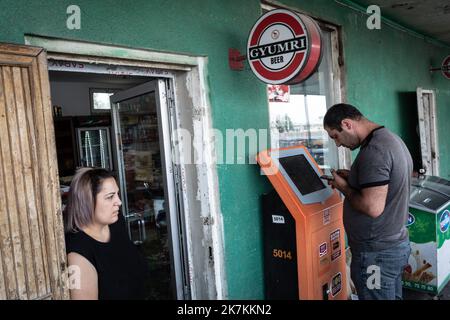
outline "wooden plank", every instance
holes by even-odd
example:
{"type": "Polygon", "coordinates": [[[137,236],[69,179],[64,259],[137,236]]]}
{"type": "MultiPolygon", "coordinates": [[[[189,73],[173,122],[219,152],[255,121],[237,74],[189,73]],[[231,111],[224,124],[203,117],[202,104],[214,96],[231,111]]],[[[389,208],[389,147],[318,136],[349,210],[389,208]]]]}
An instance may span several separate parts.
{"type": "MultiPolygon", "coordinates": [[[[44,110],[41,85],[38,62],[34,61],[32,64],[31,79],[33,89],[32,92],[32,99],[35,103],[33,112],[36,131],[38,158],[38,163],[41,180],[40,188],[44,191],[41,194],[45,238],[45,244],[47,251],[47,256],[46,256],[48,267],[51,290],[54,293],[59,290],[60,283],[59,274],[58,257],[55,233],[55,227],[53,218],[56,214],[53,207],[53,197],[51,189],[50,172],[49,168],[50,164],[50,160],[48,156],[46,130],[45,132],[44,110]]],[[[58,299],[56,295],[54,299],[58,299]]]]}
{"type": "Polygon", "coordinates": [[[18,56],[10,54],[0,53],[0,65],[11,66],[22,66],[26,67],[31,65],[33,59],[32,57],[18,56]]]}
{"type": "Polygon", "coordinates": [[[38,144],[40,136],[39,133],[43,130],[39,123],[36,123],[36,112],[41,104],[40,101],[40,86],[39,82],[35,83],[33,79],[32,69],[28,69],[29,71],[30,99],[33,103],[31,108],[28,112],[28,122],[30,126],[30,132],[33,143],[31,144],[32,150],[31,154],[33,163],[34,163],[33,170],[34,185],[36,186],[36,194],[38,214],[39,230],[45,275],[46,285],[46,290],[50,292],[51,290],[51,284],[49,267],[47,242],[46,233],[45,215],[47,214],[44,208],[43,195],[41,194],[46,192],[46,190],[42,188],[44,182],[42,174],[39,163],[40,159],[39,154],[39,149],[42,144],[38,144]]]}
{"type": "MultiPolygon", "coordinates": [[[[1,248],[1,243],[0,245],[0,300],[5,300],[7,297],[5,280],[4,276],[3,261],[2,251],[1,248]]],[[[0,179],[2,178],[2,174],[1,171],[3,170],[0,170],[0,179]]],[[[1,154],[0,156],[0,162],[1,160],[1,154]]],[[[2,211],[1,207],[0,209],[0,212],[2,211]]],[[[3,214],[1,213],[0,213],[0,215],[3,214]]],[[[1,198],[0,200],[1,202],[1,198]]],[[[0,237],[1,239],[1,235],[0,237]]]]}
{"type": "Polygon", "coordinates": [[[0,140],[0,273],[1,271],[0,280],[0,299],[7,299],[10,292],[15,292],[15,281],[11,283],[8,279],[14,279],[13,264],[11,263],[13,259],[12,250],[9,233],[10,233],[9,226],[8,208],[6,196],[4,173],[3,172],[6,159],[3,158],[2,154],[7,152],[2,151],[9,146],[6,117],[6,107],[4,95],[3,83],[1,67],[0,68],[0,137],[5,137],[0,140]]]}
{"type": "Polygon", "coordinates": [[[52,290],[54,299],[69,299],[67,272],[66,253],[63,222],[61,207],[60,188],[58,176],[58,165],[56,151],[56,147],[52,108],[51,101],[50,86],[48,76],[48,71],[47,60],[45,52],[41,52],[37,58],[38,62],[42,95],[42,99],[48,156],[49,160],[48,164],[50,185],[49,185],[52,198],[51,202],[53,211],[53,229],[56,249],[56,265],[58,272],[58,280],[55,286],[52,290]]]}
{"type": "Polygon", "coordinates": [[[30,216],[36,217],[34,197],[34,193],[31,176],[31,164],[29,143],[28,136],[28,129],[26,125],[24,86],[23,87],[22,70],[25,68],[12,67],[15,102],[16,106],[16,122],[18,135],[13,137],[12,144],[16,146],[21,156],[20,159],[16,159],[15,169],[16,187],[18,191],[17,197],[20,208],[19,213],[20,224],[22,236],[22,244],[25,263],[25,271],[28,299],[33,299],[38,296],[37,289],[35,263],[35,252],[32,247],[31,241],[35,239],[31,233],[30,222],[30,216]]]}
{"type": "MultiPolygon", "coordinates": [[[[42,215],[43,214],[40,199],[40,188],[34,186],[39,186],[39,175],[37,163],[36,136],[33,118],[33,108],[31,98],[31,89],[29,81],[29,76],[28,69],[22,69],[22,75],[25,97],[25,122],[28,129],[29,141],[28,139],[29,149],[29,158],[25,160],[30,162],[30,175],[26,175],[26,185],[29,189],[30,196],[28,205],[29,209],[29,215],[31,231],[32,244],[35,257],[35,267],[38,295],[41,296],[47,295],[50,291],[49,281],[46,262],[45,258],[47,253],[45,249],[42,215]]],[[[24,165],[27,167],[28,163],[24,165]]]]}
{"type": "Polygon", "coordinates": [[[45,294],[47,295],[40,296],[32,300],[52,300],[53,297],[52,294],[45,294]]]}
{"type": "Polygon", "coordinates": [[[25,270],[27,266],[26,257],[26,252],[24,252],[24,247],[29,247],[29,235],[23,229],[28,230],[28,223],[26,217],[27,213],[23,197],[24,192],[22,172],[22,154],[20,148],[19,134],[17,118],[17,103],[16,88],[14,87],[13,68],[8,67],[3,70],[3,74],[6,102],[6,107],[8,118],[8,127],[10,146],[12,170],[7,171],[11,173],[10,178],[10,182],[6,186],[9,192],[15,192],[15,195],[11,194],[11,201],[15,201],[15,209],[9,213],[14,256],[14,261],[19,299],[28,299],[28,290],[25,270]]]}
{"type": "Polygon", "coordinates": [[[51,210],[51,199],[48,190],[48,179],[49,173],[47,164],[48,164],[47,148],[46,143],[42,106],[41,85],[40,87],[39,73],[37,61],[34,61],[32,65],[30,77],[32,99],[33,103],[33,122],[35,126],[36,139],[37,169],[39,176],[39,188],[41,189],[40,200],[42,212],[42,217],[44,236],[44,246],[46,249],[46,254],[45,259],[49,277],[50,291],[53,291],[56,276],[55,275],[55,266],[51,258],[55,251],[55,240],[53,234],[53,225],[50,219],[50,224],[47,216],[52,215],[51,210]]]}
{"type": "Polygon", "coordinates": [[[23,45],[7,43],[0,43],[0,53],[15,54],[13,55],[26,56],[35,57],[40,54],[39,53],[43,51],[43,49],[39,47],[36,47],[27,45],[23,45]]]}
{"type": "Polygon", "coordinates": [[[439,142],[438,136],[436,112],[436,95],[434,90],[430,90],[430,100],[431,106],[430,110],[431,122],[431,140],[432,146],[431,144],[432,160],[433,172],[435,176],[439,176],[440,173],[439,168],[439,147],[438,140],[439,142]]]}
{"type": "Polygon", "coordinates": [[[6,239],[7,241],[6,246],[11,246],[11,255],[5,259],[4,263],[7,268],[8,299],[17,299],[21,296],[20,292],[23,292],[24,287],[19,285],[17,278],[18,274],[24,279],[24,274],[21,251],[21,242],[17,214],[18,210],[15,191],[15,184],[13,174],[14,169],[13,164],[13,159],[14,155],[12,153],[10,139],[11,134],[9,124],[11,121],[11,112],[14,112],[14,107],[11,107],[11,98],[12,86],[11,71],[9,67],[4,67],[2,70],[2,77],[3,81],[2,85],[4,92],[4,107],[5,116],[1,118],[5,120],[1,127],[3,132],[1,132],[2,142],[2,153],[4,176],[4,182],[7,208],[6,206],[9,228],[6,239]]]}

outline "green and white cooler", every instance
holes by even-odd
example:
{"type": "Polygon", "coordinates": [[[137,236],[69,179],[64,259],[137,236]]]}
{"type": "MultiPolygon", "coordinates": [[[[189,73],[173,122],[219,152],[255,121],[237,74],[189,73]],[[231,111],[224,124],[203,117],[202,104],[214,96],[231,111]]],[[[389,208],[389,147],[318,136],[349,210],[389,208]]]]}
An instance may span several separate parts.
{"type": "Polygon", "coordinates": [[[411,244],[411,254],[409,258],[408,265],[405,269],[403,275],[403,287],[430,293],[439,294],[450,278],[450,232],[449,228],[450,222],[450,181],[434,176],[424,176],[422,177],[413,179],[410,200],[408,226],[411,244]]]}

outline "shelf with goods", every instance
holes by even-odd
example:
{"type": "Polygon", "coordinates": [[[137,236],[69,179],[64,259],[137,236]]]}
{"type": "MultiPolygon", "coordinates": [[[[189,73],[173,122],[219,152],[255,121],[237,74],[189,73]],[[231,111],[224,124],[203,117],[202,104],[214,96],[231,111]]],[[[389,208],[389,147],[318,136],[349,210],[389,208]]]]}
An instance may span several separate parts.
{"type": "Polygon", "coordinates": [[[157,170],[161,168],[161,164],[159,150],[140,150],[130,149],[123,152],[124,157],[125,171],[135,171],[134,180],[150,182],[154,181],[152,170],[157,170]]]}
{"type": "Polygon", "coordinates": [[[156,124],[157,126],[157,114],[155,113],[141,112],[143,113],[136,113],[128,114],[120,113],[121,119],[121,123],[123,126],[134,125],[151,125],[156,124]]]}
{"type": "Polygon", "coordinates": [[[127,195],[130,212],[139,212],[143,214],[145,218],[151,219],[155,216],[154,205],[155,199],[160,199],[164,197],[163,180],[159,150],[151,150],[153,151],[147,150],[143,151],[131,150],[124,152],[125,172],[125,178],[127,186],[127,195]]]}
{"type": "Polygon", "coordinates": [[[161,167],[159,138],[157,114],[150,110],[144,111],[138,108],[136,110],[132,109],[127,110],[121,106],[119,111],[120,123],[120,133],[121,147],[123,159],[125,180],[127,193],[128,212],[135,212],[144,213],[144,217],[153,216],[155,199],[160,199],[164,197],[163,179],[161,167]]]}
{"type": "Polygon", "coordinates": [[[122,144],[128,144],[136,142],[145,142],[149,141],[149,142],[158,140],[158,129],[157,125],[135,125],[131,126],[121,126],[121,132],[122,144]]]}
{"type": "Polygon", "coordinates": [[[102,127],[107,126],[107,127],[111,126],[111,115],[109,114],[105,114],[103,115],[99,115],[81,116],[73,117],[74,119],[74,127],[78,128],[81,127],[102,127]]]}

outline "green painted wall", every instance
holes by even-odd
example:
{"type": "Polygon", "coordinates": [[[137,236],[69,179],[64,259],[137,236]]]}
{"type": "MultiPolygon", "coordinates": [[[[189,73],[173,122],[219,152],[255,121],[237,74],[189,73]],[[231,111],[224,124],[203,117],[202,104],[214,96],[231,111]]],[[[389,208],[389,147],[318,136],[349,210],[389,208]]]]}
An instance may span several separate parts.
{"type": "Polygon", "coordinates": [[[347,89],[347,102],[356,105],[370,119],[384,125],[401,136],[408,146],[413,156],[420,156],[419,138],[416,133],[417,115],[416,88],[435,89],[437,94],[438,120],[440,143],[440,175],[445,178],[450,179],[450,144],[445,137],[450,133],[445,123],[450,119],[450,81],[444,78],[440,72],[429,73],[429,66],[440,66],[444,57],[450,54],[450,46],[446,47],[430,44],[430,42],[394,28],[383,23],[380,30],[369,30],[366,26],[367,15],[361,12],[328,0],[303,1],[299,0],[285,0],[284,3],[295,8],[300,8],[312,15],[342,26],[344,58],[347,89]]]}
{"type": "MultiPolygon", "coordinates": [[[[191,0],[187,1],[141,0],[126,1],[110,0],[95,1],[89,0],[77,0],[76,4],[82,9],[81,30],[67,30],[66,25],[66,8],[75,2],[63,0],[32,1],[20,0],[0,0],[0,42],[24,43],[24,34],[35,34],[105,43],[208,56],[208,80],[214,127],[223,131],[228,128],[268,128],[268,110],[264,85],[256,79],[249,69],[241,72],[229,71],[227,62],[228,48],[235,47],[244,52],[249,31],[262,11],[258,0],[191,0]]],[[[441,175],[450,179],[450,142],[446,137],[449,131],[445,124],[450,118],[450,82],[437,73],[432,75],[427,71],[430,64],[437,66],[450,51],[450,49],[434,46],[425,41],[383,25],[381,30],[370,31],[366,27],[366,16],[329,0],[300,1],[284,0],[283,3],[342,26],[347,92],[347,101],[356,105],[371,119],[385,125],[402,136],[414,152],[419,152],[415,144],[415,128],[411,124],[416,106],[413,94],[418,86],[436,89],[437,95],[439,130],[441,141],[441,175]]],[[[226,261],[229,299],[256,299],[264,297],[263,279],[260,195],[271,188],[255,165],[218,165],[222,214],[224,218],[226,261]]]]}

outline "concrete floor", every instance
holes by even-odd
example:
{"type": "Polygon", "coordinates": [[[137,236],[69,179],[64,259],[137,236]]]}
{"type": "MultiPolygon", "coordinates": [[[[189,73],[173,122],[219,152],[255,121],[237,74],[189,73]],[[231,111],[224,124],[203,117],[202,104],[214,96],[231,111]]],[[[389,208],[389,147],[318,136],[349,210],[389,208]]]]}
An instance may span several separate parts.
{"type": "Polygon", "coordinates": [[[408,289],[403,288],[403,296],[404,300],[450,300],[450,281],[444,288],[438,296],[433,295],[435,294],[426,293],[408,289]]]}

